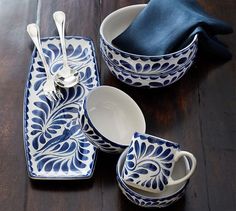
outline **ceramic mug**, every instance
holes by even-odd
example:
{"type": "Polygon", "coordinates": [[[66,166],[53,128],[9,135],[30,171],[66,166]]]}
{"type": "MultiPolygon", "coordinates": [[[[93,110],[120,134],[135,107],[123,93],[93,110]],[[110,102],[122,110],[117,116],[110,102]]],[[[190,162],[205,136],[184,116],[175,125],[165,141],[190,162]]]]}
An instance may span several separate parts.
{"type": "Polygon", "coordinates": [[[83,109],[78,113],[81,114],[80,118],[81,127],[84,134],[88,139],[92,143],[96,146],[101,150],[105,152],[112,153],[120,153],[126,148],[127,148],[132,140],[132,136],[136,130],[140,132],[144,133],[146,129],[146,125],[145,120],[143,114],[141,110],[132,98],[122,91],[114,87],[108,86],[101,86],[94,89],[88,94],[83,103],[83,109]]]}
{"type": "MultiPolygon", "coordinates": [[[[169,206],[180,199],[184,194],[187,187],[189,183],[189,180],[186,181],[177,185],[169,186],[163,191],[158,193],[153,193],[141,190],[128,185],[125,183],[122,177],[122,172],[127,153],[128,153],[128,148],[124,150],[124,151],[119,158],[116,168],[116,176],[118,184],[122,192],[126,197],[129,200],[135,204],[142,207],[151,208],[161,208],[169,206]]],[[[183,157],[176,162],[172,175],[174,178],[178,178],[182,177],[187,174],[190,170],[190,161],[185,157],[183,157]]]]}
{"type": "Polygon", "coordinates": [[[128,151],[123,169],[123,178],[125,183],[133,187],[141,189],[145,191],[156,193],[161,192],[168,186],[176,185],[181,183],[189,179],[192,175],[196,167],[196,159],[192,153],[185,151],[181,151],[179,144],[157,137],[152,136],[147,134],[143,134],[136,132],[133,137],[128,151]],[[191,161],[192,165],[190,171],[186,175],[181,178],[176,179],[172,178],[172,174],[174,167],[175,163],[183,156],[187,157],[191,161]]]}

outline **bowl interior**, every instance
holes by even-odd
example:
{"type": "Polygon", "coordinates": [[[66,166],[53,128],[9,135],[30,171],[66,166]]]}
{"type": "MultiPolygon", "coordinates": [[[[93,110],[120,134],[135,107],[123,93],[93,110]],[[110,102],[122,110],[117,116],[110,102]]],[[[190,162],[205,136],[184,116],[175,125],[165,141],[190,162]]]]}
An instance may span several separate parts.
{"type": "Polygon", "coordinates": [[[87,108],[88,115],[93,125],[100,133],[102,135],[109,140],[117,144],[122,145],[128,146],[131,141],[133,135],[135,131],[140,131],[145,132],[146,126],[144,117],[142,112],[134,100],[122,91],[116,88],[107,86],[101,86],[90,92],[87,98],[86,108],[87,108]]]}
{"type": "Polygon", "coordinates": [[[111,41],[119,35],[126,29],[128,28],[128,27],[134,19],[146,5],[147,4],[137,4],[139,5],[134,5],[122,8],[118,10],[117,10],[106,17],[102,23],[100,28],[100,32],[103,36],[106,41],[111,44],[111,41]]]}
{"type": "MultiPolygon", "coordinates": [[[[165,189],[166,190],[161,193],[154,193],[148,192],[129,186],[126,185],[121,176],[127,152],[128,152],[128,149],[126,149],[121,155],[117,164],[118,177],[120,178],[123,184],[125,184],[126,187],[136,193],[142,196],[156,198],[160,198],[167,197],[174,194],[178,191],[184,187],[187,182],[187,181],[184,182],[177,185],[170,186],[165,189]]],[[[189,162],[186,157],[182,157],[176,162],[173,171],[172,176],[174,180],[181,178],[187,174],[190,170],[190,166],[189,162]]]]}

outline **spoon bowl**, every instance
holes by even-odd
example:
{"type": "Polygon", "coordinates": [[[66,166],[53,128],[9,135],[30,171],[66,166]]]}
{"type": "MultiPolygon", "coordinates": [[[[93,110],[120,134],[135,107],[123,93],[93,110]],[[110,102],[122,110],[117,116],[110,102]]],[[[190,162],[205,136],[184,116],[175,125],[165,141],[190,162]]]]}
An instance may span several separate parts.
{"type": "Polygon", "coordinates": [[[65,88],[69,88],[75,86],[77,83],[78,85],[79,80],[78,73],[77,70],[74,74],[74,75],[67,77],[63,77],[59,74],[58,73],[55,77],[55,83],[59,86],[65,88]]]}

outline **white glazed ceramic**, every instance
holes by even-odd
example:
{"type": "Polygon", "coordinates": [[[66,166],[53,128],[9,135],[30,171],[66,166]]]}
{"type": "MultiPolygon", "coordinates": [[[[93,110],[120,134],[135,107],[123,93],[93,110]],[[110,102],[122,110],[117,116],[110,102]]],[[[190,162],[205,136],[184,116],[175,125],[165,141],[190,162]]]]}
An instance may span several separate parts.
{"type": "Polygon", "coordinates": [[[95,146],[99,147],[102,151],[109,152],[120,152],[124,150],[130,143],[133,135],[136,130],[140,132],[144,132],[146,128],[145,120],[142,112],[138,106],[132,98],[122,91],[114,87],[108,86],[101,86],[91,91],[85,99],[83,104],[84,112],[81,118],[81,125],[85,135],[95,146]]]}
{"type": "Polygon", "coordinates": [[[133,137],[126,158],[123,171],[123,178],[125,182],[129,185],[142,190],[155,193],[162,192],[168,187],[179,184],[187,180],[191,177],[195,170],[196,166],[196,159],[192,153],[185,151],[180,150],[179,144],[157,137],[146,134],[142,134],[136,132],[133,137]],[[189,172],[185,175],[177,180],[173,179],[172,175],[175,164],[179,159],[184,156],[187,157],[191,162],[191,168],[189,172]]]}
{"type": "MultiPolygon", "coordinates": [[[[92,177],[95,165],[97,150],[86,138],[82,132],[77,113],[81,112],[83,100],[91,90],[100,85],[99,71],[98,70],[93,42],[90,38],[75,36],[66,37],[69,66],[76,70],[81,67],[81,61],[85,62],[92,58],[87,67],[79,71],[80,83],[74,87],[67,89],[61,89],[62,98],[55,101],[50,101],[45,97],[43,89],[44,84],[47,79],[43,65],[38,52],[35,48],[33,52],[25,89],[24,104],[24,142],[26,159],[30,178],[35,179],[45,179],[56,180],[61,179],[65,180],[76,179],[87,179],[92,177]]],[[[62,67],[62,55],[60,49],[60,42],[59,37],[48,37],[41,40],[44,54],[47,62],[50,68],[50,74],[55,75],[62,67]]]]}
{"type": "Polygon", "coordinates": [[[157,88],[169,85],[180,79],[191,66],[197,53],[198,36],[196,35],[190,44],[181,50],[169,54],[161,55],[156,55],[150,56],[134,54],[120,50],[120,49],[112,44],[112,40],[124,31],[130,24],[136,16],[145,6],[145,4],[141,4],[139,5],[134,5],[122,8],[113,12],[104,19],[100,27],[100,48],[104,59],[109,69],[113,75],[123,82],[132,86],[141,87],[157,88]]]}
{"type": "MultiPolygon", "coordinates": [[[[141,190],[127,185],[124,181],[122,177],[122,171],[124,163],[128,150],[127,148],[121,155],[118,161],[116,169],[116,175],[118,183],[119,186],[122,192],[126,197],[128,199],[135,204],[139,206],[153,208],[161,208],[166,207],[172,204],[178,200],[183,196],[187,186],[189,182],[189,180],[186,181],[180,184],[167,187],[166,190],[160,193],[152,193],[141,190]]],[[[180,178],[187,174],[190,170],[190,164],[188,160],[184,157],[182,157],[176,164],[174,169],[173,172],[173,178],[176,179],[180,178]]]]}

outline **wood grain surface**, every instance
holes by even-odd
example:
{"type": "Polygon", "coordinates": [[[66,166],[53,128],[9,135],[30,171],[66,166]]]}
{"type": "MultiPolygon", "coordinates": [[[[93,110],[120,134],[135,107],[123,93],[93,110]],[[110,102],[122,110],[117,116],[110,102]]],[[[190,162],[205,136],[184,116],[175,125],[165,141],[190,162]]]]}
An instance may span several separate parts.
{"type": "MultiPolygon", "coordinates": [[[[27,0],[0,0],[0,211],[7,211],[96,211],[145,210],[128,201],[122,194],[118,187],[115,177],[115,168],[118,157],[99,152],[94,175],[92,179],[85,181],[33,181],[28,178],[23,145],[22,114],[23,96],[30,59],[33,47],[32,43],[26,32],[26,25],[35,21],[40,24],[41,36],[52,36],[57,34],[52,15],[55,10],[62,10],[67,14],[66,35],[83,35],[91,37],[94,41],[96,47],[97,59],[100,67],[102,84],[115,86],[129,94],[139,105],[143,111],[147,122],[147,132],[168,139],[179,142],[183,149],[190,151],[196,155],[198,162],[197,168],[184,197],[175,204],[163,210],[188,211],[236,211],[236,169],[235,165],[236,157],[236,61],[234,56],[231,61],[225,63],[218,61],[205,59],[200,53],[196,62],[188,73],[177,83],[169,87],[153,90],[133,88],[121,83],[110,74],[100,55],[99,48],[99,27],[101,22],[109,13],[123,6],[148,2],[144,0],[27,0]]],[[[199,0],[200,4],[212,15],[227,21],[236,27],[236,0],[199,0]]],[[[220,37],[229,47],[234,55],[236,51],[236,39],[235,34],[220,37]]]]}

